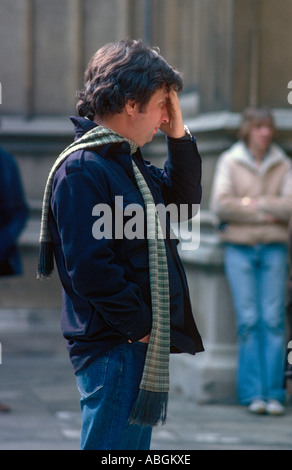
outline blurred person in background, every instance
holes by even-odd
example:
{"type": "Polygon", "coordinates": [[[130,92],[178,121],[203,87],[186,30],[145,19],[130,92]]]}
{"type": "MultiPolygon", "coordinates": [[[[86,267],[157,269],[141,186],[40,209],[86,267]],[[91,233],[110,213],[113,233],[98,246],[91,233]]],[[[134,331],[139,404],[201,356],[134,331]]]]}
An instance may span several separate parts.
{"type": "MultiPolygon", "coordinates": [[[[22,272],[22,266],[21,259],[17,244],[19,237],[25,226],[28,216],[28,208],[26,202],[20,174],[17,163],[12,155],[0,147],[0,276],[7,276],[20,275],[22,272]]],[[[9,407],[0,403],[0,412],[5,412],[10,411],[9,407]]]]}
{"type": "Polygon", "coordinates": [[[291,162],[282,149],[273,142],[275,127],[272,114],[266,109],[247,109],[243,115],[238,141],[220,156],[215,172],[211,197],[211,209],[219,220],[219,234],[224,244],[224,256],[225,268],[232,295],[236,316],[238,339],[238,394],[239,402],[244,405],[253,413],[279,415],[284,412],[285,391],[283,387],[283,377],[285,362],[286,339],[285,334],[285,292],[287,276],[287,257],[288,225],[292,210],[292,177],[291,162]]]}

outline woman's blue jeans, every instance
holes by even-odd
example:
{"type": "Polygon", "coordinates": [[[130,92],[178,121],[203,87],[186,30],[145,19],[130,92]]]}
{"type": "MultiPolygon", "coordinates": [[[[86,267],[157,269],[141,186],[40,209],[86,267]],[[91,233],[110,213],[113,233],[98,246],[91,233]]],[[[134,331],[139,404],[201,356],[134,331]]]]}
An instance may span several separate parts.
{"type": "Polygon", "coordinates": [[[81,433],[81,449],[86,450],[149,450],[151,438],[152,428],[135,425],[129,425],[128,420],[133,405],[137,397],[143,370],[147,348],[147,344],[140,342],[122,344],[108,351],[103,355],[98,357],[77,373],[77,385],[81,395],[82,428],[81,433]]]}
{"type": "Polygon", "coordinates": [[[283,402],[285,397],[283,385],[285,358],[285,293],[287,274],[287,249],[285,245],[279,244],[270,244],[266,245],[260,244],[252,246],[225,244],[225,265],[226,273],[231,289],[236,314],[238,337],[239,360],[238,369],[238,396],[240,403],[247,404],[256,399],[275,399],[283,402]]]}

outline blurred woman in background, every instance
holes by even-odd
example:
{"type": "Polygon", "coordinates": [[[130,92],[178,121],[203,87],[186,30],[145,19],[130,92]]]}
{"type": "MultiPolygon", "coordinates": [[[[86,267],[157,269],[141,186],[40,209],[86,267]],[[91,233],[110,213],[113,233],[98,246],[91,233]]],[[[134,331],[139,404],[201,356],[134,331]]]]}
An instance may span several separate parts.
{"type": "Polygon", "coordinates": [[[271,113],[265,109],[248,109],[244,112],[239,135],[240,140],[220,156],[215,173],[211,198],[211,208],[219,220],[219,233],[224,244],[225,268],[234,304],[237,324],[239,357],[238,372],[238,396],[240,403],[248,406],[250,411],[259,414],[268,413],[274,415],[282,414],[284,410],[285,391],[283,387],[283,378],[285,363],[286,340],[285,333],[285,294],[287,275],[287,256],[288,224],[292,211],[292,177],[291,162],[282,149],[273,142],[275,127],[271,113]]]}

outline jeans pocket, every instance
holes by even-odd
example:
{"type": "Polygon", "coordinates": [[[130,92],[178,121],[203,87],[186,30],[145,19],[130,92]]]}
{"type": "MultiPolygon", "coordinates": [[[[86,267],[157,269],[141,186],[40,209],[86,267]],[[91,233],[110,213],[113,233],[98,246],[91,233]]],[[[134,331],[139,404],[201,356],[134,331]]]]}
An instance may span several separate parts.
{"type": "Polygon", "coordinates": [[[91,397],[99,390],[103,387],[105,382],[107,369],[108,364],[110,356],[110,351],[101,356],[97,358],[87,366],[80,371],[76,374],[77,387],[80,393],[82,398],[86,399],[91,397]]]}
{"type": "Polygon", "coordinates": [[[143,350],[147,351],[148,347],[148,343],[144,342],[142,342],[138,340],[139,341],[135,341],[135,342],[131,344],[138,347],[143,350]]]}

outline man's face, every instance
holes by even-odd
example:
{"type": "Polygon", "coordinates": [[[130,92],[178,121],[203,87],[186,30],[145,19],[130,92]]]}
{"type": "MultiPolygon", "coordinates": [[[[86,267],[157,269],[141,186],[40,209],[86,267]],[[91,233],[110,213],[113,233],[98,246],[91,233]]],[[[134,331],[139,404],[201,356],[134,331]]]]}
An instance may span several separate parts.
{"type": "Polygon", "coordinates": [[[162,124],[169,122],[169,116],[167,107],[168,99],[168,93],[164,87],[155,91],[150,100],[143,110],[142,112],[140,109],[140,105],[136,103],[134,106],[134,113],[132,122],[133,128],[133,139],[140,147],[147,143],[152,141],[154,135],[155,135],[162,124]]]}
{"type": "Polygon", "coordinates": [[[267,120],[257,125],[252,127],[250,131],[248,142],[249,147],[253,148],[265,153],[268,149],[271,143],[273,136],[274,132],[271,123],[267,120]]]}

